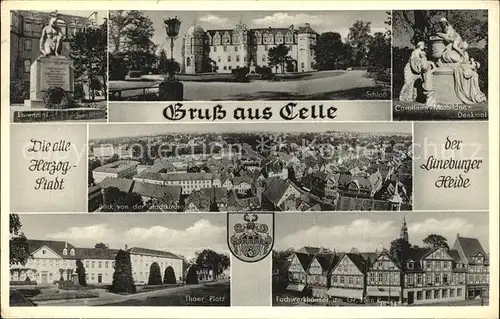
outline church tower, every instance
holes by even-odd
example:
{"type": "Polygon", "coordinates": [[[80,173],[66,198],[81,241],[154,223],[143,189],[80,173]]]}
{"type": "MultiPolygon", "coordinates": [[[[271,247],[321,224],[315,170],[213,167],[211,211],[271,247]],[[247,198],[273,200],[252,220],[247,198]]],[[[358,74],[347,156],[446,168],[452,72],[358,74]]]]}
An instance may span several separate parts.
{"type": "Polygon", "coordinates": [[[408,229],[406,223],[405,216],[404,218],[403,225],[402,225],[400,234],[400,238],[406,240],[404,241],[409,242],[408,233],[408,229]]]}

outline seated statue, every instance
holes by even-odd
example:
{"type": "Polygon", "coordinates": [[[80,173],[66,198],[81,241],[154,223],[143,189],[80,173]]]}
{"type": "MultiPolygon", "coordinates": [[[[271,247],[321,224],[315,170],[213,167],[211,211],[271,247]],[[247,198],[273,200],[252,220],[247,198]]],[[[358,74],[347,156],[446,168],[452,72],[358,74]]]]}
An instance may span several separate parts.
{"type": "Polygon", "coordinates": [[[465,55],[468,45],[462,38],[459,33],[455,31],[455,30],[451,25],[445,18],[441,18],[440,23],[443,32],[437,32],[437,36],[442,39],[446,47],[441,57],[438,62],[438,66],[446,64],[450,64],[459,63],[464,61],[465,55]]]}
{"type": "Polygon", "coordinates": [[[61,56],[63,33],[59,26],[57,26],[57,21],[61,19],[58,17],[57,13],[51,13],[51,17],[48,23],[48,25],[43,28],[40,40],[40,51],[43,57],[52,56],[61,56]]]}

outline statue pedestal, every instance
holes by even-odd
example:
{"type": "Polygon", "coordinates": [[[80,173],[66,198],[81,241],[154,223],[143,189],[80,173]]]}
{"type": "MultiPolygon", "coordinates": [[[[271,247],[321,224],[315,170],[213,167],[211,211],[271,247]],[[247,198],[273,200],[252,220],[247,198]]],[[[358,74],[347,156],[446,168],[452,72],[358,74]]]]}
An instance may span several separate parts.
{"type": "Polygon", "coordinates": [[[29,108],[46,108],[43,99],[45,92],[51,87],[61,87],[65,91],[73,94],[74,90],[74,85],[73,62],[70,58],[62,56],[50,56],[46,57],[40,57],[32,63],[30,70],[30,99],[25,101],[25,106],[29,108]]]}
{"type": "Polygon", "coordinates": [[[433,79],[434,93],[435,99],[438,104],[463,104],[456,94],[455,89],[455,82],[453,73],[453,69],[448,67],[440,67],[436,68],[433,74],[433,79]]]}

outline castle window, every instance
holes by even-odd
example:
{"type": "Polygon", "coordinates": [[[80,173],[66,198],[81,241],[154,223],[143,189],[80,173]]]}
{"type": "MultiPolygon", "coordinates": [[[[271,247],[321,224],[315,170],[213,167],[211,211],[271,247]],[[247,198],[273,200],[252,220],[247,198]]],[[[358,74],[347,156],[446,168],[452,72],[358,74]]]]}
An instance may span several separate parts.
{"type": "Polygon", "coordinates": [[[224,65],[223,70],[227,70],[227,67],[225,66],[224,65]]]}
{"type": "MultiPolygon", "coordinates": [[[[30,71],[31,61],[30,59],[25,59],[23,63],[24,68],[24,72],[27,73],[31,72],[30,71]]],[[[43,250],[42,253],[45,254],[45,250],[43,250]]]]}
{"type": "Polygon", "coordinates": [[[67,249],[65,247],[63,250],[63,255],[67,255],[68,253],[67,249]]]}
{"type": "Polygon", "coordinates": [[[407,264],[408,269],[414,269],[414,262],[413,261],[409,261],[407,264]]]}
{"type": "Polygon", "coordinates": [[[70,255],[73,256],[75,255],[75,250],[72,248],[70,251],[70,255]]]}
{"type": "Polygon", "coordinates": [[[285,37],[285,42],[288,43],[293,43],[293,36],[291,32],[289,31],[288,31],[285,37]]]}
{"type": "Polygon", "coordinates": [[[186,66],[189,67],[191,66],[191,59],[189,56],[186,60],[186,66]]]}
{"type": "Polygon", "coordinates": [[[24,46],[25,51],[31,51],[32,49],[32,40],[30,39],[25,39],[24,46]]]}
{"type": "Polygon", "coordinates": [[[218,32],[217,32],[213,39],[213,44],[216,45],[220,45],[221,43],[221,38],[218,32]]]}
{"type": "Polygon", "coordinates": [[[230,37],[228,32],[225,32],[224,36],[222,38],[222,44],[229,44],[230,42],[230,37]]]}
{"type": "Polygon", "coordinates": [[[264,54],[262,57],[262,62],[266,62],[266,57],[264,54]]]}
{"type": "Polygon", "coordinates": [[[227,52],[227,47],[228,46],[224,45],[223,50],[225,52],[227,52]]]}
{"type": "Polygon", "coordinates": [[[243,58],[244,62],[246,62],[247,61],[247,57],[245,55],[243,58]]]}
{"type": "Polygon", "coordinates": [[[276,43],[278,44],[283,43],[283,34],[282,36],[281,32],[278,32],[276,36],[276,43]]]}
{"type": "Polygon", "coordinates": [[[228,70],[232,70],[232,66],[228,66],[228,70]]]}
{"type": "Polygon", "coordinates": [[[238,54],[236,57],[236,61],[239,62],[240,61],[240,57],[238,54]]]}
{"type": "Polygon", "coordinates": [[[213,48],[213,52],[217,52],[217,47],[214,46],[213,48]]]}
{"type": "Polygon", "coordinates": [[[231,62],[231,56],[227,56],[227,61],[230,62],[231,62]]]}
{"type": "Polygon", "coordinates": [[[239,47],[238,49],[238,46],[235,46],[235,51],[238,51],[239,47]]]}
{"type": "Polygon", "coordinates": [[[272,43],[274,42],[274,38],[272,33],[266,32],[264,35],[264,41],[265,45],[267,43],[272,43]]]}
{"type": "Polygon", "coordinates": [[[255,31],[254,38],[254,42],[257,44],[261,44],[262,40],[261,34],[257,31],[256,33],[255,31]]]}

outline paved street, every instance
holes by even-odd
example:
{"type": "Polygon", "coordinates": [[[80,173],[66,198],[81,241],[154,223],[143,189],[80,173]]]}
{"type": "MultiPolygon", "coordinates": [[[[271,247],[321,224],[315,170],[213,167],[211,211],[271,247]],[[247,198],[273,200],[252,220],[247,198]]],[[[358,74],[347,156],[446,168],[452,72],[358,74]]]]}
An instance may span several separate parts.
{"type": "MultiPolygon", "coordinates": [[[[354,70],[339,74],[339,71],[324,71],[325,76],[293,80],[280,81],[254,80],[248,83],[228,82],[215,82],[181,81],[184,85],[184,100],[261,100],[304,99],[364,99],[384,100],[390,98],[390,91],[382,88],[372,79],[368,77],[366,71],[354,70]]],[[[161,78],[157,78],[158,82],[148,81],[110,81],[110,89],[127,88],[140,88],[156,86],[161,78]]],[[[122,92],[123,97],[142,94],[143,89],[122,92]]],[[[147,89],[148,94],[157,92],[157,88],[147,89]]],[[[154,76],[148,76],[149,79],[154,79],[154,76]]]]}

